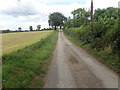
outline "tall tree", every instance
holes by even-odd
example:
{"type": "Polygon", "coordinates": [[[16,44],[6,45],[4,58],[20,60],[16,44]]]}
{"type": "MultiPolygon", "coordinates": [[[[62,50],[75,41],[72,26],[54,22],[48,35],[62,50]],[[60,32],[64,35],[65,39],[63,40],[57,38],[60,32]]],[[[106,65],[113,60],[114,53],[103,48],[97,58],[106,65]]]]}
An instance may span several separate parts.
{"type": "Polygon", "coordinates": [[[58,12],[55,12],[49,15],[49,21],[48,19],[49,26],[51,26],[55,28],[55,31],[59,25],[61,29],[62,25],[63,27],[64,22],[67,18],[62,14],[58,12]]]}
{"type": "Polygon", "coordinates": [[[33,27],[31,26],[29,27],[30,31],[33,31],[33,27]]]}
{"type": "Polygon", "coordinates": [[[78,8],[80,9],[77,9],[71,12],[72,15],[73,13],[73,18],[87,18],[91,15],[88,13],[91,13],[87,11],[83,8],[78,8]]]}
{"type": "Polygon", "coordinates": [[[20,31],[23,29],[20,27],[17,29],[20,31]]]}
{"type": "Polygon", "coordinates": [[[118,8],[110,7],[106,8],[108,9],[96,9],[94,15],[94,17],[95,21],[99,21],[100,18],[111,18],[118,19],[116,18],[120,17],[120,15],[118,15],[118,8]]]}
{"type": "Polygon", "coordinates": [[[42,25],[37,25],[37,30],[40,30],[41,26],[42,25]]]}
{"type": "MultiPolygon", "coordinates": [[[[89,19],[88,19],[90,16],[90,12],[84,9],[85,8],[80,8],[78,9],[77,9],[71,12],[72,15],[73,13],[73,19],[70,21],[71,23],[71,27],[80,27],[82,25],[87,25],[89,23],[89,19]]],[[[70,23],[69,23],[69,24],[70,24],[70,23]]]]}

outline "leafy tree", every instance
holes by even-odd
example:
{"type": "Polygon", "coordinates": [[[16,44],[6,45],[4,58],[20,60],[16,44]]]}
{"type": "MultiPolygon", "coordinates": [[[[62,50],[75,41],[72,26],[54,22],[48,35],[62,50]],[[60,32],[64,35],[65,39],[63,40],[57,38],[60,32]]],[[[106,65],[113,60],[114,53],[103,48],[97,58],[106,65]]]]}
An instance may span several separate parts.
{"type": "Polygon", "coordinates": [[[106,9],[96,9],[95,12],[94,16],[94,20],[97,21],[100,19],[98,18],[112,18],[117,19],[118,17],[118,8],[109,7],[106,9]]]}
{"type": "Polygon", "coordinates": [[[31,26],[29,27],[30,31],[33,31],[33,27],[31,26]]]}
{"type": "Polygon", "coordinates": [[[42,25],[37,25],[37,30],[40,30],[41,26],[42,25]]]}
{"type": "Polygon", "coordinates": [[[64,21],[66,21],[66,17],[62,14],[58,12],[55,12],[49,15],[49,21],[48,19],[49,26],[51,26],[55,28],[55,31],[59,25],[60,27],[60,28],[64,25],[64,21]]]}
{"type": "Polygon", "coordinates": [[[71,14],[73,14],[73,18],[86,18],[90,16],[89,12],[87,11],[83,8],[79,8],[79,9],[72,11],[71,14]]]}
{"type": "Polygon", "coordinates": [[[83,25],[87,25],[89,23],[89,19],[87,18],[91,15],[89,13],[91,12],[87,11],[83,8],[78,8],[80,9],[77,9],[71,12],[72,15],[73,13],[73,19],[70,20],[69,17],[67,23],[66,22],[65,27],[69,27],[67,28],[73,27],[74,28],[79,27],[83,25]]]}
{"type": "Polygon", "coordinates": [[[20,27],[19,26],[18,31],[21,31],[23,29],[20,27]]]}

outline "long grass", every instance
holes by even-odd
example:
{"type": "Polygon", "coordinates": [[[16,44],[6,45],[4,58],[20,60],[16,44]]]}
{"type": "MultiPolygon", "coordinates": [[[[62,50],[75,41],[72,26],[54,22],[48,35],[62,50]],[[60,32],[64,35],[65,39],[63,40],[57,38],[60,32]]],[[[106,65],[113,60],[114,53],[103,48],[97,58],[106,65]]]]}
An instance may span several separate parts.
{"type": "Polygon", "coordinates": [[[4,55],[2,56],[3,60],[3,73],[2,71],[3,77],[3,88],[39,88],[43,86],[44,82],[44,78],[48,68],[48,66],[51,60],[52,51],[54,50],[55,44],[57,40],[57,32],[53,31],[55,32],[52,33],[47,37],[43,39],[35,44],[18,51],[10,53],[11,54],[4,55]]]}

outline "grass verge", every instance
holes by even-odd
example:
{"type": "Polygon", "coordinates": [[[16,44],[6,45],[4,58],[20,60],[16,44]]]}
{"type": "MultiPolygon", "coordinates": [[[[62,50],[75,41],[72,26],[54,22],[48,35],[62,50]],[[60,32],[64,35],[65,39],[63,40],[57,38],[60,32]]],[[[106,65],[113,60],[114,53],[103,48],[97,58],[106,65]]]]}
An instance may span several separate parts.
{"type": "Polygon", "coordinates": [[[68,39],[75,44],[83,48],[89,53],[97,57],[98,59],[99,61],[100,59],[100,62],[104,63],[104,64],[119,74],[120,74],[119,71],[120,71],[118,63],[118,57],[119,59],[118,54],[108,53],[104,51],[99,51],[99,52],[93,49],[92,50],[91,44],[82,45],[84,44],[79,40],[78,40],[73,37],[71,37],[65,34],[68,39]]]}
{"type": "Polygon", "coordinates": [[[27,47],[21,50],[16,51],[9,54],[5,55],[2,56],[3,62],[2,76],[3,80],[2,79],[3,88],[39,88],[43,86],[44,82],[44,78],[48,68],[48,66],[51,60],[51,56],[54,48],[55,46],[56,40],[57,42],[58,33],[54,31],[53,33],[44,39],[43,39],[35,44],[27,47]]]}

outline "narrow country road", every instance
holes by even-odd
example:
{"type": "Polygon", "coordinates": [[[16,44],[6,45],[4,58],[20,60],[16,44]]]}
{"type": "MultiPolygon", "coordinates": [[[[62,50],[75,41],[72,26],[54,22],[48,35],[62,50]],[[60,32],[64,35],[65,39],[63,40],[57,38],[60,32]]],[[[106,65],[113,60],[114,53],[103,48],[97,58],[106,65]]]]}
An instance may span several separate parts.
{"type": "Polygon", "coordinates": [[[59,32],[59,35],[56,47],[53,54],[53,59],[50,66],[49,65],[49,70],[47,74],[45,83],[44,88],[118,88],[118,78],[117,74],[116,74],[108,68],[99,62],[96,58],[89,54],[83,49],[77,46],[72,43],[64,36],[63,32],[59,32]]]}

